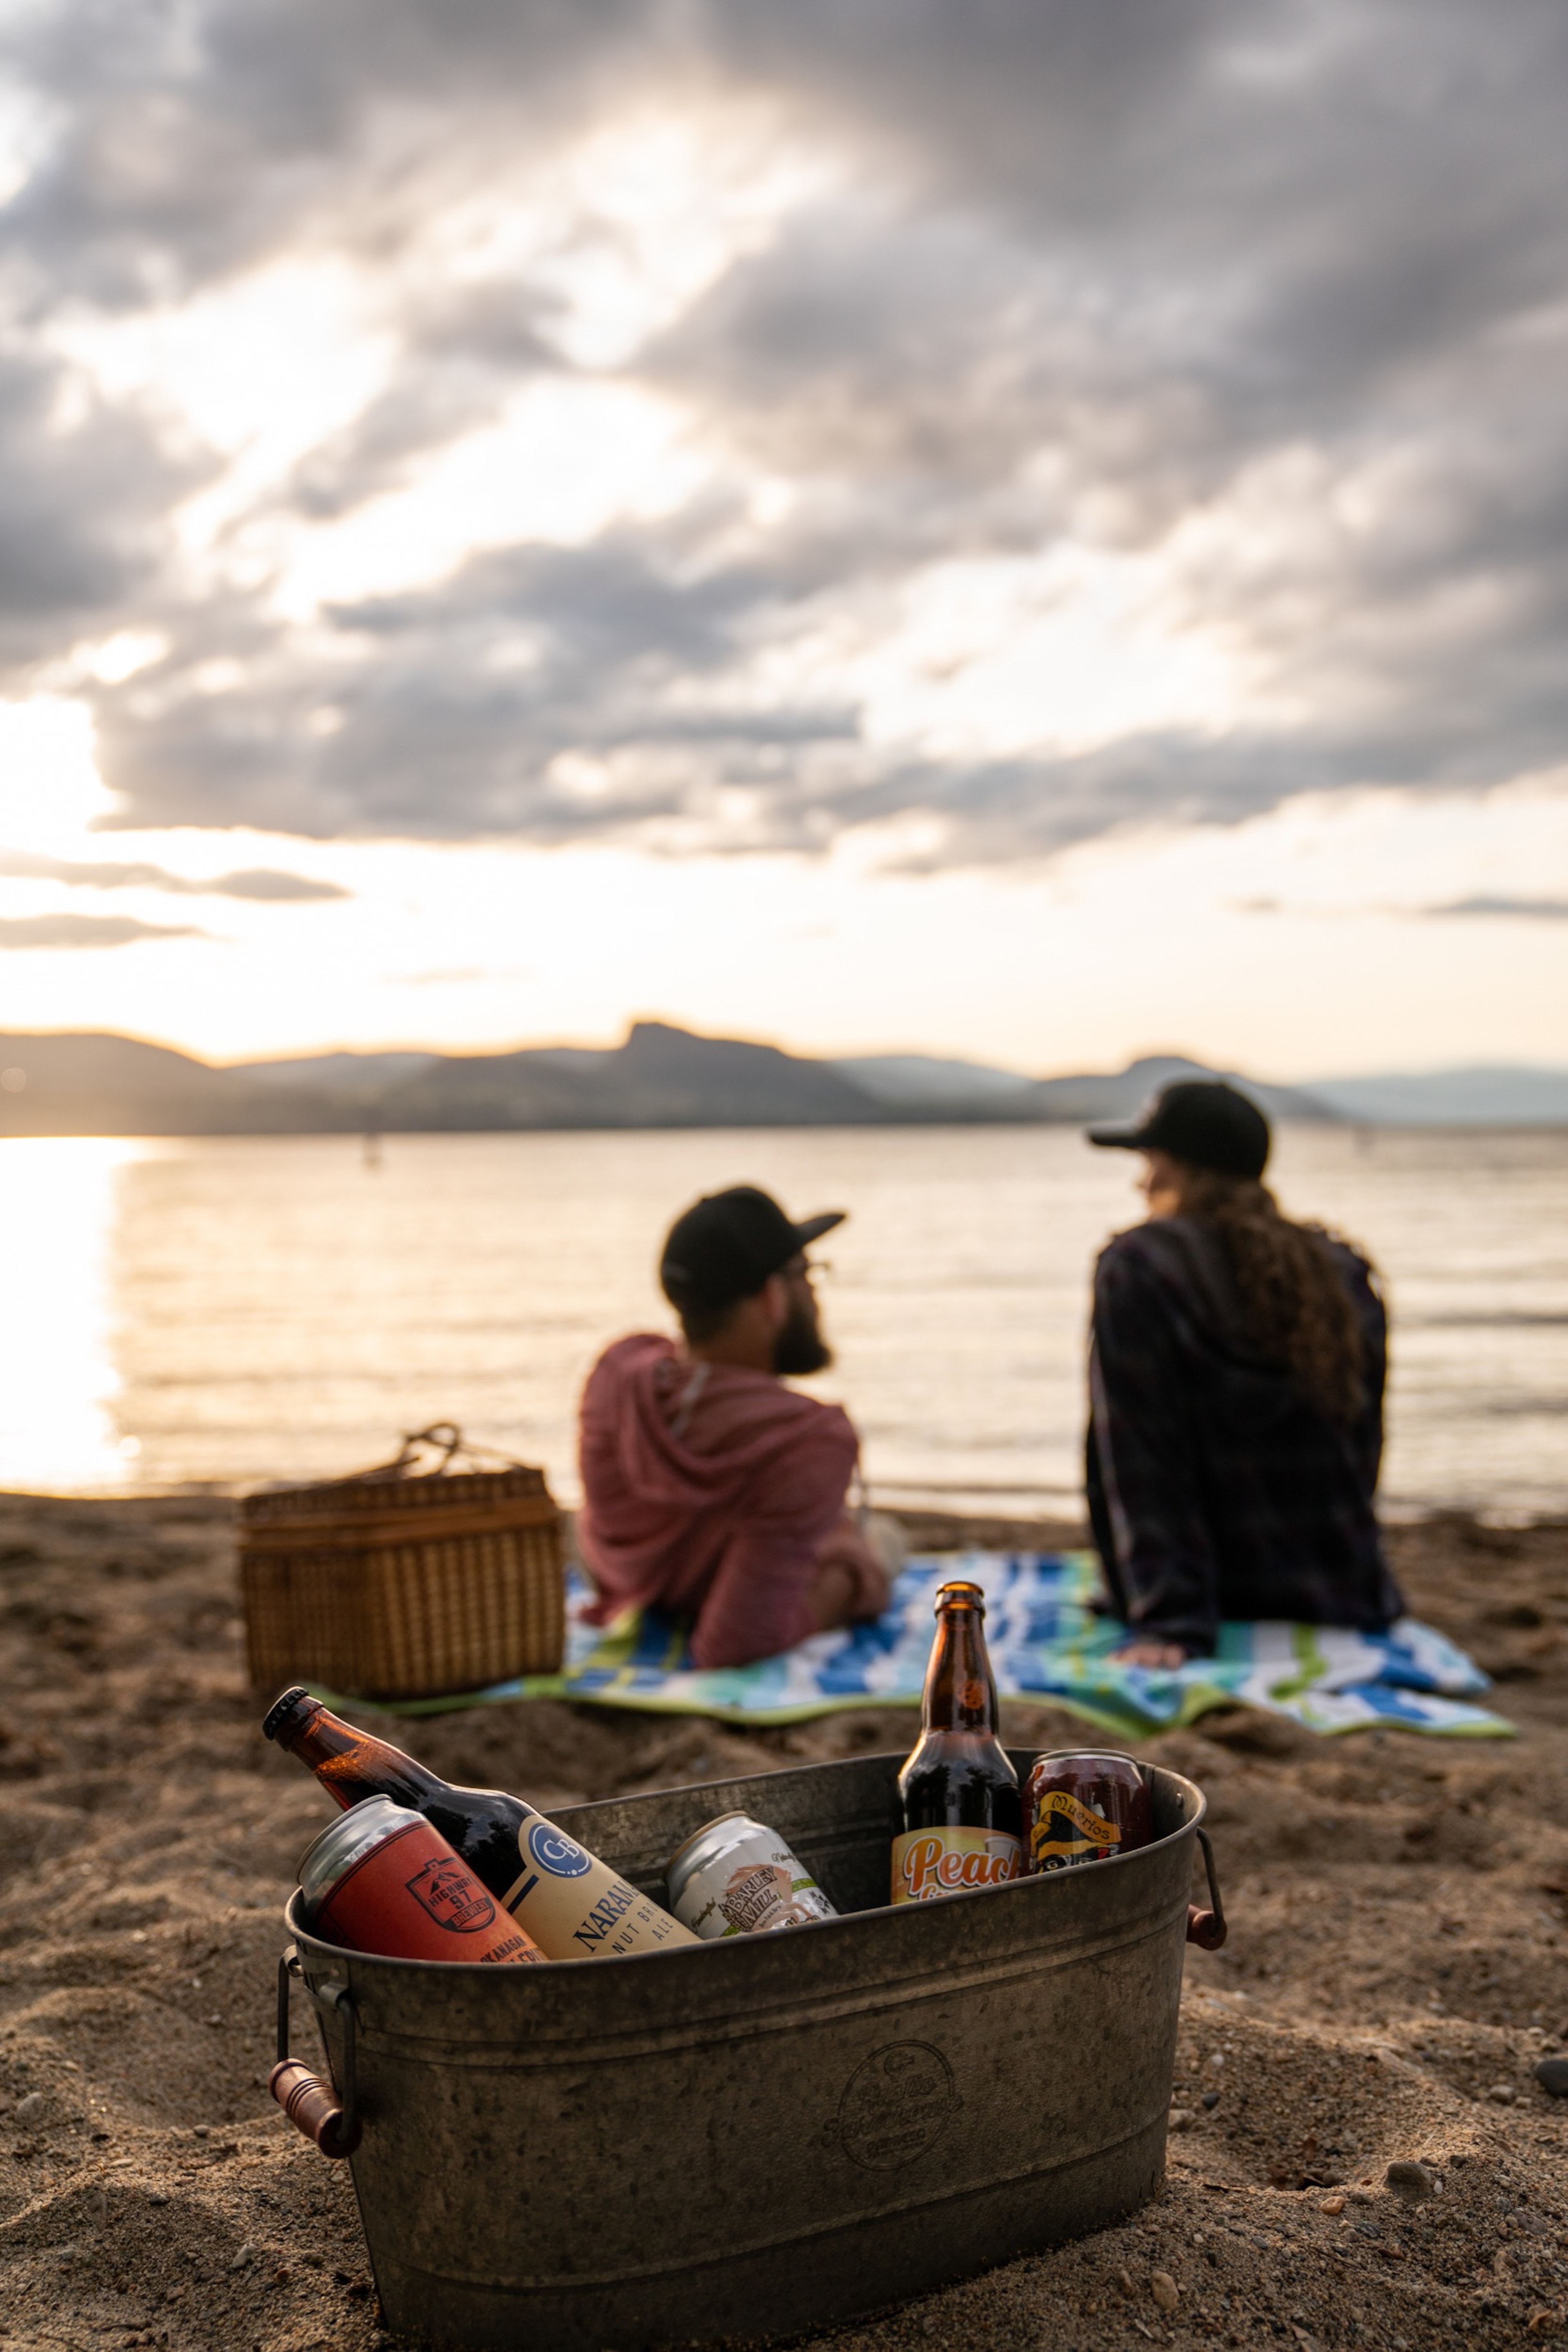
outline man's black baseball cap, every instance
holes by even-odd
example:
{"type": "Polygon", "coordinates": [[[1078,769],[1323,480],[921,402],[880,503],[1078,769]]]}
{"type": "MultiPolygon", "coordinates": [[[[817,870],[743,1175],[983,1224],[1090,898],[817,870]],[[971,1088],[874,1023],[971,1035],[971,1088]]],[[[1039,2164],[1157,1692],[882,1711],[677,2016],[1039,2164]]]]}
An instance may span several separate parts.
{"type": "Polygon", "coordinates": [[[758,1293],[768,1280],[811,1243],[844,1221],[847,1212],[825,1212],[794,1223],[772,1197],[755,1186],[742,1185],[701,1199],[676,1219],[666,1239],[661,1257],[660,1278],[666,1297],[676,1307],[724,1307],[758,1293]]]}
{"type": "Polygon", "coordinates": [[[1236,1177],[1256,1180],[1262,1175],[1270,1150],[1270,1132],[1267,1118],[1252,1100],[1234,1087],[1218,1081],[1178,1081],[1161,1089],[1134,1124],[1090,1129],[1087,1139],[1095,1145],[1160,1150],[1197,1167],[1236,1177]]]}

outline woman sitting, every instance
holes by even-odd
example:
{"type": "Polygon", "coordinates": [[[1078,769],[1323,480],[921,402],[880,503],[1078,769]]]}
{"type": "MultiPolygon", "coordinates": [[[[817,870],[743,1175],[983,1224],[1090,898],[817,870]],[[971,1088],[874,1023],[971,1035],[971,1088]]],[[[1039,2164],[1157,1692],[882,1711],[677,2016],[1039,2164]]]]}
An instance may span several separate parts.
{"type": "Polygon", "coordinates": [[[1406,1606],[1385,1559],[1374,1504],[1382,1445],[1387,1326],[1374,1268],[1363,1254],[1319,1226],[1287,1220],[1261,1181],[1271,1141],[1267,1118],[1248,1097],[1222,1083],[1183,1082],[1166,1087],[1135,1128],[1091,1129],[1090,1141],[1141,1151],[1148,1222],[1114,1237],[1098,1258],[1094,1283],[1086,1481],[1091,1520],[1113,1605],[1133,1636],[1116,1654],[1124,1662],[1159,1668],[1213,1653],[1221,1620],[1274,1619],[1382,1631],[1406,1606]]]}

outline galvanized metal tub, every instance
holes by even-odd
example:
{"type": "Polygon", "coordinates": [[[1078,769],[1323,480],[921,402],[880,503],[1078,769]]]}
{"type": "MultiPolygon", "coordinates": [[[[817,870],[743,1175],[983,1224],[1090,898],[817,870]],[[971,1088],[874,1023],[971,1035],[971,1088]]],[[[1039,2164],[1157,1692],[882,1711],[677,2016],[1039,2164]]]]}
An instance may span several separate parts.
{"type": "Polygon", "coordinates": [[[358,2108],[353,2176],[378,2291],[390,2326],[452,2346],[594,2352],[727,2336],[782,2336],[829,2325],[1103,2224],[1146,2200],[1161,2180],[1195,1848],[1206,1801],[1190,1780],[1151,1768],[1157,1842],[1121,1859],[916,1906],[886,1906],[895,1757],[873,1757],[569,1809],[556,1818],[655,1897],[667,1855],[713,1813],[739,1807],[780,1831],[846,1916],[788,1931],[631,1958],[524,1969],[447,1966],[350,1953],[314,1939],[289,1907],[298,1975],[313,1996],[339,2094],[358,2108]]]}

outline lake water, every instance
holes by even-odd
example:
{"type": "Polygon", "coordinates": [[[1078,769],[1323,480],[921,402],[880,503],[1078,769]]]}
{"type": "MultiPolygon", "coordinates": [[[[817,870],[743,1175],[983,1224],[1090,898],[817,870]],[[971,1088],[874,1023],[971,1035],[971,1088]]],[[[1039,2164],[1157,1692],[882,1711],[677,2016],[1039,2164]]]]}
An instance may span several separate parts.
{"type": "MultiPolygon", "coordinates": [[[[1061,1507],[1075,1498],[1082,1413],[1082,1349],[1090,1263],[1107,1234],[1136,1218],[1131,1155],[1094,1151],[1064,1129],[391,1137],[373,1168],[355,1139],[0,1141],[0,1210],[9,1239],[0,1405],[0,1481],[13,1487],[93,1490],[339,1474],[386,1457],[397,1433],[439,1420],[546,1467],[563,1498],[574,1497],[572,1413],[582,1378],[602,1343],[625,1330],[666,1323],[652,1269],[665,1223],[698,1192],[741,1180],[766,1183],[795,1211],[847,1206],[852,1220],[819,1248],[832,1266],[820,1294],[839,1360],[813,1387],[848,1403],[862,1433],[869,1484],[885,1497],[1061,1507]]],[[[1396,1329],[1385,1495],[1390,1503],[1533,1512],[1568,1506],[1568,1137],[1552,1133],[1432,1135],[1296,1128],[1280,1136],[1274,1176],[1287,1208],[1333,1223],[1370,1248],[1387,1277],[1396,1329]]]]}

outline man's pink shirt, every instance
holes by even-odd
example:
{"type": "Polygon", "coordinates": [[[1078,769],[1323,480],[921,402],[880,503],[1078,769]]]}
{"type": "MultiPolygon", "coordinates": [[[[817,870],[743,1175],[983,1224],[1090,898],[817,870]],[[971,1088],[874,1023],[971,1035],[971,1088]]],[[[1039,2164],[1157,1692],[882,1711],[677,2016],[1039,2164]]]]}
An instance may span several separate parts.
{"type": "Polygon", "coordinates": [[[857,1433],[843,1410],[800,1394],[767,1373],[727,1366],[694,1366],[664,1336],[639,1333],[611,1345],[590,1375],[580,1407],[580,1464],[585,1500],[577,1523],[581,1555],[599,1591],[591,1621],[604,1622],[629,1605],[653,1603],[696,1616],[691,1654],[704,1668],[741,1664],[790,1647],[814,1632],[809,1597],[817,1559],[841,1516],[858,1456],[857,1433]]]}

